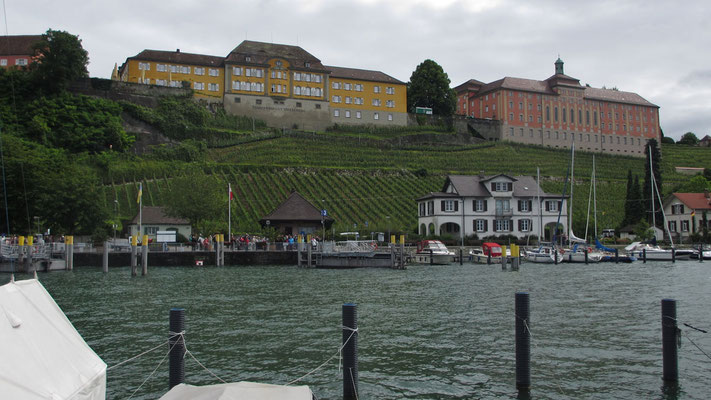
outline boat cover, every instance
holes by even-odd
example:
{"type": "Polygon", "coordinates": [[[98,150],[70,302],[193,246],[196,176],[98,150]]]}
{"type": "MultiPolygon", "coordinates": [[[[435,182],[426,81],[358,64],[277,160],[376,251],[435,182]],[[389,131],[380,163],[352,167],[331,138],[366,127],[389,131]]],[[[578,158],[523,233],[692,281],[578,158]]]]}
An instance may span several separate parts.
{"type": "Polygon", "coordinates": [[[196,386],[185,384],[180,384],[174,387],[158,400],[312,400],[312,393],[308,386],[286,386],[256,383],[250,382],[236,382],[231,383],[202,386],[196,386]]]}
{"type": "Polygon", "coordinates": [[[2,359],[0,366],[0,396],[7,399],[78,400],[106,400],[106,365],[85,342],[50,295],[36,278],[22,281],[11,282],[0,287],[0,352],[2,359]]]}
{"type": "Polygon", "coordinates": [[[482,245],[483,251],[485,255],[489,255],[489,251],[491,253],[492,257],[497,257],[501,256],[502,250],[501,246],[499,244],[490,242],[484,242],[482,245]]]}
{"type": "Polygon", "coordinates": [[[615,249],[614,249],[607,247],[600,243],[598,239],[596,239],[595,242],[596,248],[604,251],[611,252],[615,253],[615,249]]]}

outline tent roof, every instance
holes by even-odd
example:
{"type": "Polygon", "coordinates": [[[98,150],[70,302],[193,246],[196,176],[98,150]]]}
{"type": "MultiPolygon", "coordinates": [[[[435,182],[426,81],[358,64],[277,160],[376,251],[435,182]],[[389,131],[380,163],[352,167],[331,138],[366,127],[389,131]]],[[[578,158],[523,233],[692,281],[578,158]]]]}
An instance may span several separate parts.
{"type": "Polygon", "coordinates": [[[3,398],[14,399],[43,399],[106,400],[106,365],[85,342],[50,295],[36,278],[6,284],[0,287],[0,352],[4,361],[0,364],[0,392],[3,398]]]}
{"type": "Polygon", "coordinates": [[[158,400],[312,400],[312,394],[308,386],[285,386],[247,382],[230,383],[204,386],[195,386],[184,384],[180,384],[174,387],[158,400]]]}

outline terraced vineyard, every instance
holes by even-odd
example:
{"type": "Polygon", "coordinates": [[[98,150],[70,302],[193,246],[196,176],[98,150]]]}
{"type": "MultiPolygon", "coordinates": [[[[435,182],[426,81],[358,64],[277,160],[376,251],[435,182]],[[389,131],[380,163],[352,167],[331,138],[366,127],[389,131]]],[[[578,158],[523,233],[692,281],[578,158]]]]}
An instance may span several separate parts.
{"type": "MultiPolygon", "coordinates": [[[[331,133],[295,136],[281,136],[225,148],[214,148],[208,151],[212,162],[199,164],[145,161],[113,167],[111,180],[105,188],[106,205],[110,207],[117,199],[118,214],[125,218],[133,217],[139,208],[136,203],[137,181],[144,180],[144,205],[163,205],[172,180],[197,169],[215,177],[225,195],[225,222],[227,217],[227,184],[231,183],[236,199],[232,208],[234,231],[259,233],[258,220],[270,212],[295,189],[319,208],[324,207],[335,220],[334,231],[360,230],[363,235],[373,231],[415,232],[417,219],[415,199],[431,191],[440,191],[447,174],[490,174],[535,175],[537,166],[541,169],[542,188],[549,193],[561,193],[569,161],[569,151],[503,143],[440,146],[414,145],[400,146],[391,142],[378,144],[376,139],[361,144],[361,139],[352,136],[335,139],[331,133]]],[[[623,215],[627,170],[641,176],[644,172],[644,158],[596,155],[598,185],[597,190],[598,228],[617,226],[623,215]]],[[[662,150],[665,191],[690,178],[674,172],[674,166],[708,167],[711,163],[710,152],[702,149],[689,152],[676,146],[664,146],[662,150]]],[[[592,153],[576,152],[574,222],[577,231],[585,228],[592,161],[592,153]]]]}

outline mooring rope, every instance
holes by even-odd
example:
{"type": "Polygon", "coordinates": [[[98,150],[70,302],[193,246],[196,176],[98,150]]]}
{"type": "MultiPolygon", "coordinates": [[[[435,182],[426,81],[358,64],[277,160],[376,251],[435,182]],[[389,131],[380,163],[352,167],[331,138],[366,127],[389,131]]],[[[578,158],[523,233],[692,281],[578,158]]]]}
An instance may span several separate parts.
{"type": "Polygon", "coordinates": [[[708,358],[711,360],[711,356],[702,349],[687,335],[686,338],[702,353],[708,358]]]}
{"type": "Polygon", "coordinates": [[[174,336],[173,336],[166,341],[152,348],[137,355],[119,363],[107,368],[107,371],[111,370],[122,365],[132,361],[158,349],[166,344],[168,344],[170,340],[172,340],[174,336]]]}
{"type": "Polygon", "coordinates": [[[197,359],[193,354],[193,353],[188,350],[186,345],[185,349],[186,353],[186,354],[190,355],[191,358],[200,366],[206,371],[221,382],[224,383],[228,383],[228,382],[219,377],[199,361],[197,359]]]}
{"type": "Polygon", "coordinates": [[[343,326],[342,329],[351,331],[351,334],[335,354],[330,357],[325,361],[321,364],[301,377],[291,381],[285,385],[291,385],[302,380],[308,376],[316,372],[332,360],[337,356],[339,357],[339,370],[340,372],[341,360],[341,356],[343,348],[348,344],[353,336],[358,332],[358,328],[353,329],[353,328],[343,326]]]}
{"type": "MultiPolygon", "coordinates": [[[[175,346],[180,341],[176,341],[170,348],[160,361],[158,365],[156,367],[151,373],[141,384],[131,395],[127,400],[130,400],[142,387],[155,373],[160,367],[168,356],[175,346]]],[[[183,333],[179,334],[182,336],[183,333]]]]}

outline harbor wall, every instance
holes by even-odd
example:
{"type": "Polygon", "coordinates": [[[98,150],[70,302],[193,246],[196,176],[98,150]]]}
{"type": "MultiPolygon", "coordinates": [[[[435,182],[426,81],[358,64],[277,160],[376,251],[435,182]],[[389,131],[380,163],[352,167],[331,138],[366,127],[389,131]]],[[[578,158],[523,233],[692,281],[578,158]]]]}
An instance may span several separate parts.
{"type": "MultiPolygon", "coordinates": [[[[260,265],[297,265],[297,253],[281,251],[238,251],[234,252],[225,252],[225,266],[260,265]]],[[[181,252],[150,252],[148,256],[149,266],[195,266],[199,260],[206,266],[215,265],[215,252],[194,252],[185,251],[181,252]]],[[[100,267],[102,263],[102,253],[74,253],[74,267],[100,267]]],[[[109,267],[130,267],[130,252],[109,253],[109,267]]]]}

